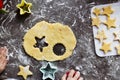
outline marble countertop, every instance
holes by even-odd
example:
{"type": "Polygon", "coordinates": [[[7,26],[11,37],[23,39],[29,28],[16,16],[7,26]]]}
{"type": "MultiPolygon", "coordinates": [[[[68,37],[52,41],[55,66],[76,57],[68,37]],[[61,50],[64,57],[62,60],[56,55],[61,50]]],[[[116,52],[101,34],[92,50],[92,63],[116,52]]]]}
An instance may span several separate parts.
{"type": "Polygon", "coordinates": [[[85,80],[120,80],[120,57],[118,56],[114,56],[102,58],[98,57],[95,53],[92,28],[91,24],[90,11],[93,6],[103,4],[119,2],[116,0],[26,0],[29,2],[33,3],[32,12],[32,14],[30,15],[21,16],[17,14],[18,11],[16,7],[16,4],[20,3],[20,0],[4,0],[5,7],[9,12],[6,14],[0,14],[0,46],[6,46],[9,50],[9,61],[5,70],[1,75],[0,77],[3,78],[15,78],[19,80],[23,80],[23,78],[16,75],[19,71],[18,65],[30,65],[30,69],[33,73],[33,76],[29,76],[27,80],[42,80],[42,74],[39,70],[40,67],[45,63],[47,62],[43,61],[38,61],[34,59],[26,54],[25,54],[24,50],[22,46],[23,40],[22,40],[24,35],[27,31],[29,29],[34,26],[37,22],[44,20],[48,22],[57,22],[70,26],[70,27],[73,31],[75,35],[77,40],[77,44],[72,56],[62,61],[51,62],[59,69],[55,75],[56,79],[54,80],[60,80],[62,75],[67,71],[70,69],[75,69],[80,71],[85,80]]]}

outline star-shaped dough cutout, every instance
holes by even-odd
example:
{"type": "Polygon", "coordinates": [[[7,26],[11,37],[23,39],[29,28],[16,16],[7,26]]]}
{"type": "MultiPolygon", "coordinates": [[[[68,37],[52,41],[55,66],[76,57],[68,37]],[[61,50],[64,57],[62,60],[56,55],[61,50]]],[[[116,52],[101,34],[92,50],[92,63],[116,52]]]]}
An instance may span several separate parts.
{"type": "Polygon", "coordinates": [[[103,42],[102,47],[99,49],[102,50],[105,54],[109,51],[111,51],[111,46],[110,48],[111,44],[112,43],[107,43],[103,42]]]}
{"type": "Polygon", "coordinates": [[[45,36],[44,36],[41,38],[35,37],[36,43],[34,46],[35,48],[39,48],[41,52],[43,52],[43,48],[48,46],[48,44],[49,43],[45,42],[45,36]]]}
{"type": "Polygon", "coordinates": [[[101,42],[107,38],[107,37],[104,30],[101,31],[99,30],[96,37],[95,38],[99,40],[101,42]]]}
{"type": "Polygon", "coordinates": [[[30,9],[32,5],[32,3],[29,3],[24,0],[22,0],[20,4],[17,5],[17,8],[20,9],[20,15],[22,15],[26,13],[31,13],[31,10],[30,9]]]}
{"type": "Polygon", "coordinates": [[[56,71],[56,69],[53,65],[52,67],[52,64],[48,63],[45,67],[41,67],[40,70],[43,74],[43,78],[42,76],[43,80],[50,78],[49,79],[55,80],[53,79],[55,79],[55,75],[54,75],[56,71]]]}
{"type": "Polygon", "coordinates": [[[115,47],[117,51],[117,54],[120,55],[120,45],[115,47]]]}
{"type": "Polygon", "coordinates": [[[99,18],[100,17],[95,17],[97,18],[92,18],[92,25],[97,27],[98,28],[101,22],[99,18]]]}
{"type": "Polygon", "coordinates": [[[95,8],[93,12],[96,16],[100,15],[101,14],[101,10],[99,8],[95,8]]]}
{"type": "Polygon", "coordinates": [[[34,74],[29,70],[29,66],[24,67],[20,65],[20,67],[19,65],[20,70],[17,75],[24,76],[22,77],[26,80],[28,76],[34,74]]]}
{"type": "Polygon", "coordinates": [[[107,26],[108,29],[112,28],[116,28],[115,23],[116,19],[112,19],[109,17],[108,17],[106,22],[103,23],[107,26]]]}
{"type": "Polygon", "coordinates": [[[120,30],[119,32],[115,32],[113,33],[115,37],[114,40],[118,40],[120,43],[120,30]]]}
{"type": "Polygon", "coordinates": [[[110,16],[113,12],[114,12],[111,7],[112,6],[107,6],[103,8],[103,10],[102,14],[107,15],[109,18],[110,16]]]}

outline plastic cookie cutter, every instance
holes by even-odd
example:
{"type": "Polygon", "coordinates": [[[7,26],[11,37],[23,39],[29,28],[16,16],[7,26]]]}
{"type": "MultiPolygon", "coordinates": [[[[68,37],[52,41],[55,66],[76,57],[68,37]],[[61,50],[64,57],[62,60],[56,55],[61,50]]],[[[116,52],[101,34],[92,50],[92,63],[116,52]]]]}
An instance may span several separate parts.
{"type": "Polygon", "coordinates": [[[32,3],[29,3],[24,0],[22,0],[20,4],[16,4],[18,5],[16,6],[20,11],[20,15],[23,15],[27,13],[31,13],[31,10],[30,10],[32,6],[32,3]]]}
{"type": "Polygon", "coordinates": [[[44,66],[40,68],[40,70],[43,74],[42,80],[43,79],[44,80],[50,78],[48,79],[54,80],[55,78],[55,73],[57,70],[58,69],[54,66],[49,62],[48,61],[47,65],[44,66]]]}

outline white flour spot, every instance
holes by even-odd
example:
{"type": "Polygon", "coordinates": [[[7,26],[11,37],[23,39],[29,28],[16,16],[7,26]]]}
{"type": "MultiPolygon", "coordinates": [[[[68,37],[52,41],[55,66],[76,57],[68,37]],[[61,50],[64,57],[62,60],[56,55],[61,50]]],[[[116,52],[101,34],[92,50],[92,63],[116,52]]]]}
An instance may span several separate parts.
{"type": "Polygon", "coordinates": [[[51,2],[53,0],[46,0],[47,3],[51,2]]]}

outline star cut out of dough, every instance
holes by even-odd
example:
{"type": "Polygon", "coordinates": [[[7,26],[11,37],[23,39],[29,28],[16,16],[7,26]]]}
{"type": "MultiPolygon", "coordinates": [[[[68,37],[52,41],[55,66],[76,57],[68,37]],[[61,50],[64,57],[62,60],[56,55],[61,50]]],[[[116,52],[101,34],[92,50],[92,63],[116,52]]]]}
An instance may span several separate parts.
{"type": "Polygon", "coordinates": [[[101,10],[99,8],[95,8],[93,12],[96,16],[100,15],[101,14],[101,10]]]}
{"type": "Polygon", "coordinates": [[[48,43],[45,42],[45,36],[43,36],[43,37],[39,39],[40,38],[35,37],[36,43],[34,46],[35,48],[39,48],[42,53],[43,49],[43,48],[48,46],[48,43]]]}
{"type": "Polygon", "coordinates": [[[107,39],[107,37],[104,30],[101,31],[99,30],[96,37],[95,38],[99,40],[101,42],[106,39],[107,39]]]}
{"type": "Polygon", "coordinates": [[[114,12],[111,7],[112,6],[107,6],[103,8],[103,10],[102,14],[106,15],[106,16],[110,17],[110,15],[114,12]]]}
{"type": "Polygon", "coordinates": [[[24,0],[22,0],[20,4],[17,5],[17,8],[20,9],[20,15],[22,15],[26,13],[31,13],[30,7],[31,8],[32,7],[32,3],[29,3],[24,0]]]}
{"type": "Polygon", "coordinates": [[[102,50],[105,54],[109,51],[111,51],[111,46],[110,48],[111,44],[112,43],[107,43],[103,42],[102,45],[103,46],[99,49],[102,50]]]}
{"type": "Polygon", "coordinates": [[[57,70],[58,69],[51,64],[49,62],[45,67],[41,67],[40,70],[43,74],[43,75],[42,79],[44,80],[50,78],[48,79],[54,80],[55,78],[55,73],[57,70]]]}
{"type": "Polygon", "coordinates": [[[112,28],[116,28],[115,23],[116,19],[112,19],[109,17],[108,17],[106,22],[103,23],[107,26],[108,29],[112,28]]]}
{"type": "Polygon", "coordinates": [[[120,30],[119,32],[115,32],[113,33],[115,37],[114,40],[116,40],[120,42],[120,30]]]}
{"type": "Polygon", "coordinates": [[[120,55],[120,45],[115,47],[117,51],[117,54],[120,55]]]}
{"type": "Polygon", "coordinates": [[[26,80],[28,76],[33,74],[29,69],[30,66],[28,66],[24,67],[20,65],[20,67],[19,65],[20,70],[17,75],[22,76],[24,76],[22,77],[26,80]]]}
{"type": "Polygon", "coordinates": [[[101,22],[99,18],[100,17],[95,17],[97,18],[92,18],[92,25],[97,27],[98,29],[101,22]]]}

